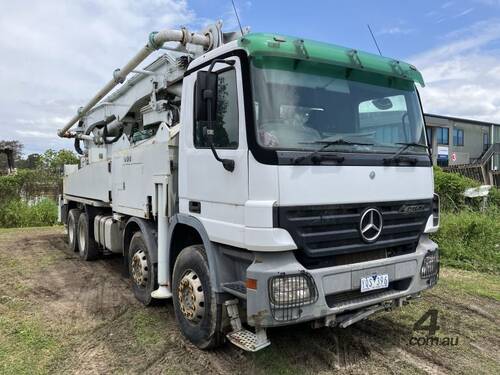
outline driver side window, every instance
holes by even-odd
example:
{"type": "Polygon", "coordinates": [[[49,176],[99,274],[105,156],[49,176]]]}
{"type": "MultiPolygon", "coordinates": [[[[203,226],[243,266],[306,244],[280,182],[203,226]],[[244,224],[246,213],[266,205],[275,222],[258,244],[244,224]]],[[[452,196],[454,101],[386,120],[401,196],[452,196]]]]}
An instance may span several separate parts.
{"type": "MultiPolygon", "coordinates": [[[[213,145],[217,148],[238,149],[239,127],[238,98],[237,95],[236,69],[229,69],[222,72],[217,75],[217,93],[216,120],[214,126],[213,145]]],[[[207,148],[211,146],[208,138],[208,128],[206,122],[198,122],[194,120],[194,146],[197,148],[207,148]]],[[[196,101],[194,107],[196,109],[196,101]]],[[[195,94],[195,101],[197,100],[195,94]]]]}

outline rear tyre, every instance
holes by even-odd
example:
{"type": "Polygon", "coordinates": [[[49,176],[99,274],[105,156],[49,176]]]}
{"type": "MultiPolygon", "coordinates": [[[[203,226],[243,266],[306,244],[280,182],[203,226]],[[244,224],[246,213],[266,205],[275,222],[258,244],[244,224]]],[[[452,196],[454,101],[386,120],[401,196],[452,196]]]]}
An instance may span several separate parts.
{"type": "Polygon", "coordinates": [[[90,235],[90,228],[87,213],[81,213],[79,217],[77,234],[78,236],[78,242],[79,254],[82,259],[86,261],[96,260],[99,256],[99,253],[96,242],[94,240],[90,235]]]}
{"type": "Polygon", "coordinates": [[[222,330],[222,305],[216,303],[215,293],[213,292],[210,280],[208,263],[204,247],[200,245],[193,245],[182,250],[176,260],[173,272],[173,283],[172,288],[174,308],[176,319],[184,336],[200,349],[212,349],[224,343],[224,336],[222,330]]]}
{"type": "Polygon", "coordinates": [[[78,209],[71,209],[68,214],[67,226],[68,246],[70,251],[77,252],[78,250],[77,230],[79,218],[82,212],[78,209]]]}
{"type": "Polygon", "coordinates": [[[151,305],[154,301],[150,294],[156,289],[157,285],[156,265],[152,264],[150,253],[143,236],[141,232],[136,232],[133,236],[130,243],[128,260],[129,266],[129,272],[132,282],[132,288],[136,299],[146,306],[151,305]]]}

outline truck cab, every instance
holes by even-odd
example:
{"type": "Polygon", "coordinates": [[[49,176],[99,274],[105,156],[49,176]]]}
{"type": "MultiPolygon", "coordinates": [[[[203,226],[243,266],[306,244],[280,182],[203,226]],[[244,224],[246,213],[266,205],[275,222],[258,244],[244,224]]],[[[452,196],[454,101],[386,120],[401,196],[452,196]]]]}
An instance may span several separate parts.
{"type": "MultiPolygon", "coordinates": [[[[178,122],[158,124],[149,139],[133,144],[125,133],[113,148],[105,146],[109,160],[117,161],[103,173],[112,174],[107,190],[114,192],[105,203],[88,211],[96,227],[88,239],[104,249],[112,237],[121,239],[116,247],[126,258],[135,292],[142,287],[149,296],[141,301],[148,303],[154,298],[172,298],[177,319],[184,335],[202,349],[216,346],[226,338],[246,350],[258,350],[270,344],[265,333],[268,328],[305,322],[319,326],[347,326],[389,307],[400,306],[436,284],[439,271],[438,247],[428,236],[439,227],[439,198],[434,194],[432,162],[427,144],[423,115],[416,84],[425,84],[419,71],[407,63],[334,45],[273,34],[247,34],[204,53],[189,62],[182,78],[182,90],[176,96],[180,110],[178,122]],[[141,203],[136,210],[120,208],[113,200],[116,187],[122,192],[130,185],[141,203]],[[133,240],[138,232],[143,239],[133,240]]],[[[88,202],[66,190],[64,204],[68,213],[73,201],[78,201],[80,211],[87,209],[88,202]]],[[[136,104],[122,117],[138,117],[136,104]]],[[[126,192],[123,207],[132,199],[126,192]]]]}

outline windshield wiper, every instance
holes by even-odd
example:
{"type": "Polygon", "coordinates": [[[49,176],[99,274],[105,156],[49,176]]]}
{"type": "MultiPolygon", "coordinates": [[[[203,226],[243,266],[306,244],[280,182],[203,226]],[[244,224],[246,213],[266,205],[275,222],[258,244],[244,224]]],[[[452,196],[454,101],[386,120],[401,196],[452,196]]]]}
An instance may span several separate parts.
{"type": "Polygon", "coordinates": [[[335,145],[374,145],[371,143],[367,143],[350,141],[342,139],[338,139],[336,140],[328,141],[324,141],[320,140],[311,142],[299,142],[302,144],[324,144],[321,148],[310,153],[304,156],[294,158],[293,163],[297,164],[308,158],[310,158],[313,163],[317,164],[323,160],[332,160],[338,163],[342,163],[345,158],[341,156],[334,154],[324,155],[320,155],[320,153],[330,146],[335,145]]]}
{"type": "Polygon", "coordinates": [[[389,164],[393,162],[398,163],[401,161],[406,161],[410,163],[410,164],[414,164],[418,163],[416,158],[404,157],[399,156],[410,147],[419,147],[423,148],[428,149],[427,145],[411,142],[398,142],[395,144],[402,145],[403,145],[396,153],[389,158],[385,158],[383,159],[384,163],[389,164]]]}

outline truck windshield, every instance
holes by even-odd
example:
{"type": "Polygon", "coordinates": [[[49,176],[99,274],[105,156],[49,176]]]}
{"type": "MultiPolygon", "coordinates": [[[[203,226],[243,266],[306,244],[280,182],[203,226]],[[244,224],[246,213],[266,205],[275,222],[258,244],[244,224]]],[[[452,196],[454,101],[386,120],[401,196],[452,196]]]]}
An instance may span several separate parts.
{"type": "Polygon", "coordinates": [[[325,143],[333,143],[324,151],[341,152],[386,153],[392,154],[401,150],[402,144],[414,144],[405,148],[403,153],[427,153],[426,148],[419,146],[426,144],[423,120],[419,101],[415,86],[412,81],[329,64],[286,58],[265,56],[252,58],[252,84],[257,138],[261,147],[272,149],[314,151],[324,147],[325,143]]]}

